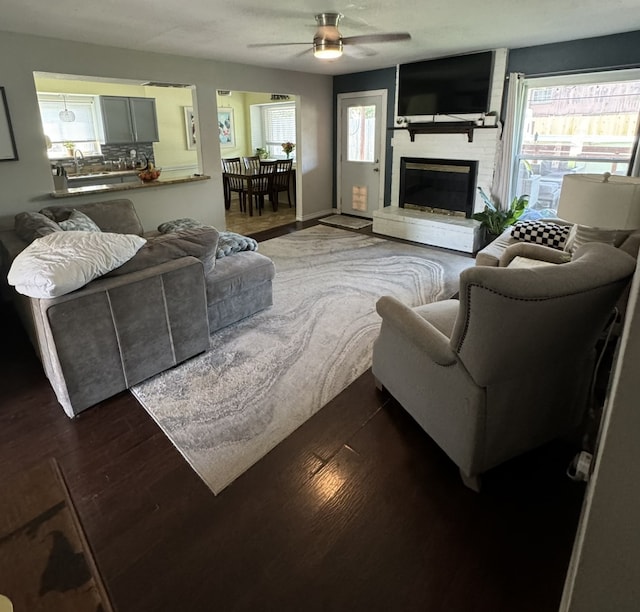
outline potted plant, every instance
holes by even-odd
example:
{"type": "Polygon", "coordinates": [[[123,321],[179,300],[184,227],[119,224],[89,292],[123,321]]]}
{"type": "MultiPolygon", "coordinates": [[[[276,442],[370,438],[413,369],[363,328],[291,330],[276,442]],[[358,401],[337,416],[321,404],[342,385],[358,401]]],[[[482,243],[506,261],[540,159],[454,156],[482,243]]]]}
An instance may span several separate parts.
{"type": "Polygon", "coordinates": [[[523,195],[515,197],[507,210],[502,210],[497,207],[484,192],[480,186],[478,190],[486,206],[483,211],[472,215],[472,218],[479,221],[491,240],[503,233],[506,228],[514,224],[526,210],[528,204],[529,196],[523,195]]]}
{"type": "Polygon", "coordinates": [[[268,150],[265,148],[261,147],[257,147],[256,150],[256,155],[261,159],[267,159],[268,157],[268,150]]]}
{"type": "Polygon", "coordinates": [[[73,157],[75,148],[75,143],[71,141],[66,141],[62,143],[64,144],[63,145],[67,150],[67,152],[70,157],[73,157]]]}

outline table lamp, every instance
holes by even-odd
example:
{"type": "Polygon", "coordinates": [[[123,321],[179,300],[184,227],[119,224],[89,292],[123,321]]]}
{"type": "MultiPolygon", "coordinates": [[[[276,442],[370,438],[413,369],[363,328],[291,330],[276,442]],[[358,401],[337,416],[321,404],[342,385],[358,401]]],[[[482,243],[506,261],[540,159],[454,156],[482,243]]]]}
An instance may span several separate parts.
{"type": "Polygon", "coordinates": [[[568,250],[574,251],[578,247],[587,242],[604,242],[618,246],[634,230],[640,228],[640,178],[615,175],[604,173],[603,175],[593,174],[568,174],[564,175],[557,212],[559,218],[577,224],[569,239],[571,246],[568,250]]]}

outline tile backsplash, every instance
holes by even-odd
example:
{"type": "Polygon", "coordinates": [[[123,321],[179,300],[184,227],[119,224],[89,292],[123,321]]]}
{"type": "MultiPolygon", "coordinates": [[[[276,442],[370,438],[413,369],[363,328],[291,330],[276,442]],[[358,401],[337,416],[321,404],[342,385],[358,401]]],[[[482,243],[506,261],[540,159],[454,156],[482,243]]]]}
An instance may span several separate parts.
{"type": "Polygon", "coordinates": [[[101,149],[105,160],[117,160],[121,158],[128,160],[130,157],[130,150],[135,149],[138,158],[143,159],[146,154],[149,160],[155,163],[153,147],[153,143],[141,143],[128,143],[116,145],[110,144],[101,145],[101,149]]]}

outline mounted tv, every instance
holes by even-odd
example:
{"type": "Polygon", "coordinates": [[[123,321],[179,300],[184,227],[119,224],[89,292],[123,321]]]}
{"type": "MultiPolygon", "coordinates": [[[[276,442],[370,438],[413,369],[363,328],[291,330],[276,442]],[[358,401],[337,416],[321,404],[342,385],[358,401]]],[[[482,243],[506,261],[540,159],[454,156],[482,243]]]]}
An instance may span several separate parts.
{"type": "Polygon", "coordinates": [[[447,57],[400,65],[398,71],[398,116],[441,115],[452,115],[489,112],[489,108],[493,61],[493,50],[479,53],[447,57]]]}

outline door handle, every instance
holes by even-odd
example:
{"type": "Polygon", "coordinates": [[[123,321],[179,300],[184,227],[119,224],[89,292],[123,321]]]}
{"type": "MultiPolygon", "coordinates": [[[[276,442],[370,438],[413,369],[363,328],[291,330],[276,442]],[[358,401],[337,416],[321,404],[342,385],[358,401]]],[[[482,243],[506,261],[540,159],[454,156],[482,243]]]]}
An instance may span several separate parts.
{"type": "Polygon", "coordinates": [[[379,172],[379,168],[374,168],[373,171],[375,172],[379,172]]]}

